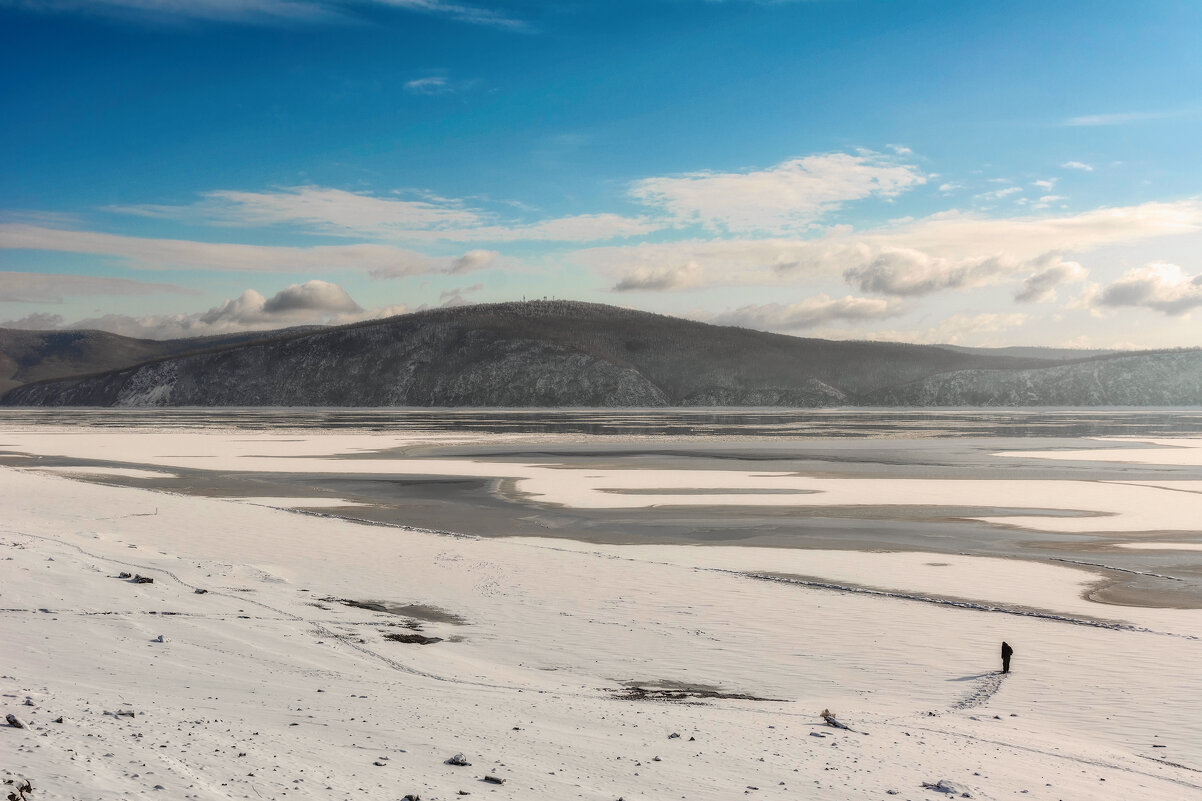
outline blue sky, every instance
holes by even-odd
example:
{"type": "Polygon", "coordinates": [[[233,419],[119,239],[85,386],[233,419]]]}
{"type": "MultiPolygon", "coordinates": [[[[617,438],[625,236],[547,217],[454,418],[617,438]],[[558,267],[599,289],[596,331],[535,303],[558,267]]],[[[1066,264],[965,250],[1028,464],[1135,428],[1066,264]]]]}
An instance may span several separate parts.
{"type": "Polygon", "coordinates": [[[1195,2],[904,2],[900,0],[585,0],[486,2],[436,0],[0,0],[0,68],[7,77],[0,103],[0,325],[37,328],[89,326],[137,336],[167,337],[369,318],[432,306],[548,296],[595,301],[799,335],[992,346],[1169,347],[1202,345],[1202,6],[1195,2]]]}

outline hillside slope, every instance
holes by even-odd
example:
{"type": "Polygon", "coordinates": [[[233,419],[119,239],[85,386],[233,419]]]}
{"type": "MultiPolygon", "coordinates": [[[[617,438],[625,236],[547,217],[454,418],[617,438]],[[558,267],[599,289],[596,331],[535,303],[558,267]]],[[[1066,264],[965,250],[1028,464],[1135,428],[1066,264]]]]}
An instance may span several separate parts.
{"type": "MultiPolygon", "coordinates": [[[[4,405],[65,406],[763,406],[811,407],[898,402],[904,397],[924,406],[974,394],[966,389],[975,370],[1009,376],[1016,371],[1036,375],[1049,368],[1095,371],[1106,359],[1073,362],[958,351],[933,346],[806,339],[707,324],[596,304],[536,301],[441,309],[164,358],[91,376],[30,384],[7,393],[4,405]],[[948,375],[962,376],[946,389],[940,381],[948,375]]],[[[1200,403],[1187,379],[1168,392],[1151,393],[1134,361],[1113,377],[1134,384],[1123,396],[1130,405],[1200,403]]],[[[1027,404],[1061,403],[1033,394],[1027,404]]],[[[950,400],[956,406],[974,401],[950,400]]]]}
{"type": "Polygon", "coordinates": [[[225,335],[169,340],[156,340],[132,338],[97,330],[37,331],[0,328],[0,394],[23,384],[117,369],[164,357],[239,344],[291,333],[287,331],[257,332],[242,332],[225,335]]]}
{"type": "Polygon", "coordinates": [[[1202,406],[1202,350],[1117,355],[1069,364],[1022,370],[965,370],[936,375],[899,387],[878,391],[865,399],[872,404],[897,406],[1202,406]]]}

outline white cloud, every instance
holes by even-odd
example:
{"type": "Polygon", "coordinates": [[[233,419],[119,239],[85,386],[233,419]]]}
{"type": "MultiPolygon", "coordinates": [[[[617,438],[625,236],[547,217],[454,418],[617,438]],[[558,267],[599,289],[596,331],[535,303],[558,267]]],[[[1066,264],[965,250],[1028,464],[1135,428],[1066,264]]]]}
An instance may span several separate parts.
{"type": "Polygon", "coordinates": [[[956,182],[947,182],[942,184],[938,187],[938,191],[944,194],[951,194],[959,190],[964,189],[964,185],[956,182]]]}
{"type": "Polygon", "coordinates": [[[841,275],[865,291],[913,296],[941,290],[968,288],[1046,270],[1049,254],[1083,253],[1108,245],[1128,244],[1202,231],[1202,201],[1192,200],[1100,209],[1072,215],[989,218],[954,211],[859,232],[835,227],[825,236],[813,239],[784,238],[701,240],[590,248],[574,252],[573,261],[607,276],[624,289],[679,289],[695,287],[770,284],[841,275]]]}
{"type": "Polygon", "coordinates": [[[1109,307],[1140,307],[1159,311],[1167,315],[1186,315],[1194,308],[1202,307],[1202,274],[1189,276],[1179,266],[1165,263],[1151,263],[1142,268],[1130,271],[1117,281],[1102,289],[1094,297],[1094,305],[1109,307]]]}
{"type": "Polygon", "coordinates": [[[202,202],[186,206],[141,205],[109,207],[109,211],[238,227],[285,226],[312,233],[386,241],[415,242],[455,241],[459,242],[554,241],[582,242],[607,240],[644,234],[663,228],[665,223],[608,213],[553,218],[530,224],[506,220],[466,205],[463,201],[430,196],[415,200],[376,196],[317,186],[297,186],[265,192],[217,191],[206,193],[202,202]]]}
{"type": "Polygon", "coordinates": [[[612,289],[617,292],[634,291],[659,291],[689,288],[701,284],[704,278],[704,271],[694,260],[683,265],[655,268],[643,266],[635,268],[625,273],[612,289]]]}
{"type": "Polygon", "coordinates": [[[335,313],[353,313],[363,311],[339,285],[319,280],[311,280],[303,283],[292,285],[282,290],[263,304],[262,312],[269,315],[289,315],[302,314],[307,315],[314,312],[335,313]]]}
{"type": "Polygon", "coordinates": [[[355,271],[392,277],[463,271],[464,258],[436,258],[388,245],[370,244],[300,247],[265,246],[132,237],[101,233],[56,229],[15,223],[0,225],[0,249],[18,249],[95,254],[118,257],[141,269],[173,270],[198,268],[250,272],[310,272],[355,271]]]}
{"type": "Polygon", "coordinates": [[[611,278],[615,287],[624,290],[667,290],[700,287],[791,282],[796,277],[830,272],[830,265],[840,263],[858,263],[864,257],[858,244],[824,236],[814,241],[782,238],[695,240],[622,246],[595,247],[576,251],[568,256],[572,262],[611,278]]]}
{"type": "Polygon", "coordinates": [[[1062,168],[1078,170],[1088,172],[1094,171],[1094,167],[1092,165],[1078,161],[1070,161],[1060,164],[1062,168]]]}
{"type": "Polygon", "coordinates": [[[679,224],[698,223],[711,230],[780,232],[803,229],[824,215],[850,202],[874,196],[891,198],[908,189],[926,182],[927,177],[915,167],[898,161],[893,157],[869,151],[861,151],[855,154],[831,153],[792,159],[765,170],[735,173],[696,172],[674,177],[657,177],[640,180],[631,185],[630,195],[644,204],[658,208],[679,224]]]}
{"type": "Polygon", "coordinates": [[[666,224],[644,217],[627,217],[615,214],[604,213],[600,214],[586,214],[552,219],[529,225],[483,227],[473,231],[465,232],[456,239],[472,239],[482,241],[514,241],[521,240],[579,242],[600,241],[644,235],[664,228],[666,224]]]}
{"type": "Polygon", "coordinates": [[[394,304],[388,306],[366,309],[360,312],[336,314],[327,319],[327,325],[339,325],[370,320],[384,319],[407,313],[410,308],[404,304],[394,304]]]}
{"type": "Polygon", "coordinates": [[[146,282],[128,279],[52,273],[0,272],[0,302],[39,303],[61,303],[64,297],[73,297],[103,295],[124,296],[138,296],[154,294],[199,294],[192,290],[172,284],[146,282]]]}
{"type": "Polygon", "coordinates": [[[204,201],[188,206],[141,205],[109,207],[109,211],[161,218],[213,223],[227,226],[250,227],[284,225],[305,227],[315,232],[345,236],[371,235],[376,238],[386,239],[410,232],[474,227],[483,224],[484,220],[479,212],[465,207],[460,202],[441,198],[414,200],[387,198],[317,186],[296,186],[265,192],[250,192],[223,190],[204,193],[204,201]]]}
{"type": "Polygon", "coordinates": [[[448,272],[452,274],[461,274],[486,269],[494,265],[501,256],[498,252],[486,250],[471,250],[453,261],[448,272]]]}
{"type": "Polygon", "coordinates": [[[1061,260],[1060,254],[1049,254],[1049,256],[1036,262],[1036,266],[1043,266],[1040,270],[1028,276],[1024,281],[1021,288],[1015,293],[1015,300],[1019,302],[1041,302],[1054,299],[1057,287],[1066,283],[1082,281],[1086,278],[1087,272],[1079,263],[1061,260]]]}
{"type": "Polygon", "coordinates": [[[1031,208],[1036,209],[1042,209],[1050,207],[1054,203],[1068,199],[1064,196],[1056,195],[1045,195],[1040,197],[1036,203],[1032,204],[1031,208]]]}
{"type": "Polygon", "coordinates": [[[355,6],[384,6],[441,16],[468,23],[515,30],[526,29],[525,23],[496,11],[437,0],[272,0],[0,0],[0,5],[41,12],[98,14],[154,21],[167,21],[178,19],[259,25],[286,22],[323,22],[345,18],[347,11],[355,6]]]}
{"type": "Polygon", "coordinates": [[[472,250],[456,258],[433,258],[413,254],[413,259],[399,260],[389,265],[370,269],[368,273],[372,278],[380,280],[399,278],[425,273],[461,274],[490,268],[500,263],[500,254],[494,251],[484,250],[472,250]]]}
{"type": "Polygon", "coordinates": [[[792,331],[810,328],[833,321],[855,321],[874,320],[895,316],[903,312],[897,301],[849,296],[833,299],[827,295],[821,294],[793,304],[774,303],[759,305],[747,305],[715,316],[708,321],[720,325],[732,325],[762,330],[777,331],[792,331]]]}
{"type": "Polygon", "coordinates": [[[12,327],[52,329],[97,329],[136,338],[169,339],[223,334],[252,330],[268,330],[303,325],[336,325],[370,319],[377,319],[404,313],[406,307],[397,305],[365,311],[337,284],[314,280],[286,287],[268,299],[253,288],[204,312],[134,316],[121,314],[109,314],[66,323],[60,315],[32,316],[15,322],[12,327]]]}
{"type": "Polygon", "coordinates": [[[1202,201],[1191,199],[1177,202],[1153,202],[1132,206],[1103,208],[1071,215],[987,218],[959,212],[945,212],[902,225],[867,232],[864,238],[869,241],[926,250],[935,255],[950,257],[1007,253],[1020,260],[1027,260],[1051,251],[1085,251],[1105,245],[1135,242],[1155,238],[1202,231],[1202,201]]]}
{"type": "Polygon", "coordinates": [[[864,292],[899,297],[915,297],[953,289],[965,289],[1002,281],[1031,268],[1025,261],[1005,254],[959,258],[936,256],[922,250],[893,246],[865,237],[829,237],[816,240],[746,240],[690,243],[678,251],[670,244],[630,248],[596,249],[576,254],[577,258],[615,277],[614,291],[664,291],[716,286],[771,285],[839,275],[849,284],[864,292]]]}
{"type": "Polygon", "coordinates": [[[1054,179],[1039,180],[1033,181],[1031,185],[1035,187],[1049,191],[1053,190],[1058,179],[1052,178],[1054,179]]]}
{"type": "Polygon", "coordinates": [[[992,200],[999,200],[1022,191],[1021,187],[1012,186],[976,195],[975,197],[979,199],[992,200]]]}
{"type": "Polygon", "coordinates": [[[338,285],[318,280],[313,280],[300,284],[292,284],[268,299],[253,289],[246,290],[237,298],[227,300],[221,305],[195,317],[198,321],[207,325],[253,326],[263,324],[277,325],[294,320],[303,321],[325,320],[334,315],[363,312],[362,308],[338,285]]]}
{"type": "MultiPolygon", "coordinates": [[[[127,337],[151,339],[172,339],[212,335],[252,329],[256,326],[242,326],[234,327],[206,324],[198,320],[196,315],[176,314],[149,315],[137,317],[121,314],[107,314],[98,317],[82,319],[60,327],[68,330],[91,329],[101,330],[127,337]]],[[[269,329],[274,326],[258,326],[269,329]]]]}
{"type": "Polygon", "coordinates": [[[40,12],[101,14],[155,20],[187,19],[250,24],[266,24],[275,22],[298,21],[310,22],[330,20],[339,16],[331,4],[312,0],[0,0],[0,5],[40,12]]]}
{"type": "Polygon", "coordinates": [[[356,0],[361,3],[389,6],[442,16],[468,23],[515,30],[524,30],[528,27],[523,21],[491,9],[436,0],[356,0]]]}
{"type": "Polygon", "coordinates": [[[1181,116],[1184,112],[1176,111],[1138,112],[1107,113],[1102,114],[1084,115],[1069,118],[1062,123],[1070,127],[1090,127],[1122,125],[1181,116]]]}
{"type": "Polygon", "coordinates": [[[252,289],[247,289],[238,298],[228,299],[221,305],[213,308],[195,318],[201,323],[208,325],[223,323],[232,323],[238,325],[244,325],[260,323],[264,322],[264,307],[266,300],[262,294],[252,289]]]}
{"type": "Polygon", "coordinates": [[[945,290],[970,288],[996,282],[1018,271],[1021,266],[1011,258],[997,256],[981,258],[953,259],[934,257],[922,251],[903,248],[886,248],[868,263],[845,270],[843,276],[848,283],[867,293],[906,297],[922,296],[945,290]]]}
{"type": "Polygon", "coordinates": [[[407,81],[404,85],[404,89],[414,94],[432,95],[437,94],[444,94],[452,90],[448,79],[444,76],[428,76],[407,81]]]}
{"type": "Polygon", "coordinates": [[[466,287],[459,287],[440,292],[439,298],[441,302],[439,307],[447,308],[465,305],[473,302],[466,297],[483,289],[485,285],[477,283],[466,287]]]}
{"type": "Polygon", "coordinates": [[[458,287],[440,292],[439,297],[444,306],[455,305],[463,305],[467,303],[466,296],[476,293],[485,288],[484,284],[478,283],[463,287],[458,287]]]}
{"type": "Polygon", "coordinates": [[[53,330],[61,328],[65,320],[62,315],[42,312],[37,312],[16,320],[0,321],[0,328],[42,331],[47,330],[53,330]]]}

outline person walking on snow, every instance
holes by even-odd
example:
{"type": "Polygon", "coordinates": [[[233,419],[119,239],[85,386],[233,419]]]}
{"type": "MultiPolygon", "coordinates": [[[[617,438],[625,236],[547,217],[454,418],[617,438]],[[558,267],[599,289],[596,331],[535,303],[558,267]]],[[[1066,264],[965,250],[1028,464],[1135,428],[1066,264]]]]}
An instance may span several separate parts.
{"type": "Polygon", "coordinates": [[[1013,648],[1007,643],[1004,640],[1001,646],[1002,668],[1002,673],[1008,673],[1010,668],[1010,660],[1013,653],[1013,648]]]}

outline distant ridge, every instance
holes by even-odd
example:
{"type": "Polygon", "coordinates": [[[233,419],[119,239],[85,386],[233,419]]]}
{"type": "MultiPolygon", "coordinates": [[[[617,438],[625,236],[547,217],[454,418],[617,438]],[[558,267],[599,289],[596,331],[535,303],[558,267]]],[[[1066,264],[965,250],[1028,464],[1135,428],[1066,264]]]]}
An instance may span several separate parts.
{"type": "Polygon", "coordinates": [[[993,348],[973,347],[941,344],[937,346],[959,352],[992,355],[999,355],[1034,358],[1054,361],[1077,360],[1098,356],[1119,355],[1125,352],[1111,349],[1085,349],[1059,348],[1036,346],[1009,346],[993,348]]]}
{"type": "Polygon", "coordinates": [[[874,405],[906,406],[1202,406],[1202,350],[1191,350],[1118,354],[1065,364],[1018,370],[962,370],[933,376],[899,387],[880,390],[864,399],[874,405]]]}
{"type": "Polygon", "coordinates": [[[762,406],[815,407],[842,405],[1202,405],[1202,350],[1130,353],[1075,359],[1001,355],[992,352],[895,343],[827,341],[718,326],[598,304],[560,301],[531,301],[439,309],[315,331],[261,333],[258,340],[210,346],[195,352],[157,356],[135,365],[77,377],[29,383],[9,391],[0,401],[7,406],[452,406],[551,407],[762,406]]]}
{"type": "Polygon", "coordinates": [[[266,332],[254,331],[212,336],[166,340],[132,338],[98,330],[66,330],[36,331],[0,328],[0,394],[23,384],[126,367],[157,358],[245,343],[260,339],[317,329],[317,326],[266,332]]]}

